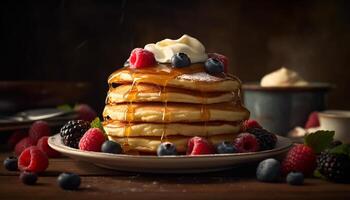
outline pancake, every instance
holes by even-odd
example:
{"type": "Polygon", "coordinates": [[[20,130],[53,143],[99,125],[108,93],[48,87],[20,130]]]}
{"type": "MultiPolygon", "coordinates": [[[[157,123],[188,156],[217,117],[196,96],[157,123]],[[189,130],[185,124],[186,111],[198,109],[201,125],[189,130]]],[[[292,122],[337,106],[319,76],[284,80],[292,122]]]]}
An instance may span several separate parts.
{"type": "Polygon", "coordinates": [[[163,103],[140,103],[126,104],[106,105],[103,113],[103,117],[107,120],[113,120],[135,122],[169,123],[178,122],[193,122],[216,121],[241,121],[249,118],[249,111],[240,105],[236,105],[232,102],[225,103],[204,105],[196,104],[174,103],[168,103],[165,107],[163,103]],[[131,114],[128,112],[132,112],[131,114]]]}
{"type": "Polygon", "coordinates": [[[195,63],[188,67],[180,68],[174,68],[169,64],[156,64],[156,66],[149,67],[141,69],[137,69],[129,67],[125,67],[111,74],[108,80],[109,85],[128,84],[137,84],[141,83],[146,84],[151,84],[158,85],[164,87],[169,87],[182,88],[186,89],[199,91],[204,92],[230,92],[238,90],[241,86],[240,81],[235,77],[231,75],[214,76],[209,74],[205,72],[203,63],[195,63]]]}
{"type": "Polygon", "coordinates": [[[239,132],[241,128],[241,123],[238,122],[234,123],[226,123],[222,122],[210,123],[188,123],[190,124],[182,123],[159,124],[155,123],[145,123],[131,124],[115,121],[110,123],[104,122],[104,129],[108,136],[125,137],[127,133],[129,137],[133,137],[154,136],[160,137],[164,134],[166,136],[182,135],[183,136],[210,136],[224,134],[234,134],[239,132]],[[128,128],[128,131],[125,129],[128,128]]]}
{"type": "Polygon", "coordinates": [[[133,96],[132,102],[173,102],[184,103],[205,104],[209,104],[233,101],[240,96],[233,92],[215,92],[205,93],[197,91],[176,88],[168,87],[164,88],[160,86],[148,84],[138,84],[133,86],[131,84],[127,85],[120,85],[116,87],[110,87],[106,100],[106,104],[113,104],[129,102],[131,101],[128,97],[129,91],[134,90],[138,92],[133,96]]]}
{"type": "MultiPolygon", "coordinates": [[[[142,152],[153,153],[155,154],[157,149],[161,142],[160,138],[158,137],[134,137],[124,138],[108,136],[109,140],[110,140],[123,144],[127,143],[127,146],[128,150],[136,150],[142,152]]],[[[162,142],[168,141],[176,145],[176,150],[177,148],[178,153],[182,153],[186,152],[188,139],[190,139],[190,137],[170,137],[162,139],[162,142]]],[[[227,134],[223,135],[219,135],[211,136],[207,138],[213,145],[216,145],[223,141],[233,141],[236,136],[235,134],[227,134]]]]}

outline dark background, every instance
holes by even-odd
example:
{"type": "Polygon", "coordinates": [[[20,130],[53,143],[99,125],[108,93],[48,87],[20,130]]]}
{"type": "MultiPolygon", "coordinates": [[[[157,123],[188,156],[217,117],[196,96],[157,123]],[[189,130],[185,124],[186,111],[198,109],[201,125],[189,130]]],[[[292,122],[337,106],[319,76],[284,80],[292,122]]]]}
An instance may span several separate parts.
{"type": "Polygon", "coordinates": [[[309,1],[301,0],[291,1],[269,0],[204,1],[192,0],[183,1],[149,0],[145,1],[127,0],[73,0],[11,1],[1,1],[1,38],[0,80],[52,80],[87,81],[92,83],[91,98],[85,100],[101,112],[107,90],[107,77],[128,58],[130,51],[135,47],[142,47],[146,44],[166,38],[177,38],[186,33],[199,39],[206,47],[208,52],[217,52],[227,55],[230,60],[230,71],[240,77],[243,82],[258,81],[263,75],[284,65],[299,72],[307,80],[333,83],[338,87],[331,93],[329,101],[330,108],[350,109],[349,65],[350,35],[350,1],[309,1]]]}

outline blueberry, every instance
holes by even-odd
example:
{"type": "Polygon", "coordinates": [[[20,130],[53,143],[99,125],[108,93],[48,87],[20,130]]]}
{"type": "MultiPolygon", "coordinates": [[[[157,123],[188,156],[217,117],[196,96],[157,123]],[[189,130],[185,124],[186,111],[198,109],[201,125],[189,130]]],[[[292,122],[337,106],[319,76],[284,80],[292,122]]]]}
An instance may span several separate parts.
{"type": "Polygon", "coordinates": [[[38,177],[36,173],[24,171],[25,172],[21,172],[20,177],[20,179],[24,184],[29,185],[34,185],[37,181],[38,177]]]}
{"type": "Polygon", "coordinates": [[[102,152],[116,154],[121,154],[122,152],[122,148],[120,144],[113,141],[105,141],[102,145],[101,150],[102,152]]]}
{"type": "Polygon", "coordinates": [[[9,171],[17,171],[18,169],[18,159],[15,157],[11,156],[7,158],[3,161],[3,163],[4,167],[9,171]]]}
{"type": "Polygon", "coordinates": [[[303,185],[304,181],[304,177],[303,173],[299,172],[291,172],[287,175],[286,179],[287,183],[291,185],[303,185]]]}
{"type": "Polygon", "coordinates": [[[177,155],[176,146],[173,144],[169,142],[164,142],[160,144],[157,149],[157,154],[158,156],[173,155],[177,155]]]}
{"type": "Polygon", "coordinates": [[[224,66],[222,62],[217,59],[213,58],[209,58],[205,63],[205,69],[207,73],[212,74],[219,74],[223,72],[224,72],[224,66]]]}
{"type": "Polygon", "coordinates": [[[188,56],[184,53],[178,53],[174,55],[173,55],[171,59],[172,66],[175,67],[179,68],[188,66],[192,63],[191,62],[188,56]]]}
{"type": "Polygon", "coordinates": [[[218,145],[217,146],[216,151],[217,149],[217,153],[221,154],[232,153],[237,153],[238,151],[234,145],[232,145],[234,144],[228,141],[225,141],[223,142],[218,145]]]}
{"type": "Polygon", "coordinates": [[[256,173],[257,180],[264,182],[276,182],[279,180],[281,172],[280,171],[280,162],[275,159],[271,158],[270,158],[260,162],[257,168],[256,173]]]}
{"type": "Polygon", "coordinates": [[[74,190],[78,189],[81,183],[81,179],[79,175],[72,173],[61,173],[58,177],[57,182],[58,180],[58,184],[62,189],[67,190],[74,190]]]}

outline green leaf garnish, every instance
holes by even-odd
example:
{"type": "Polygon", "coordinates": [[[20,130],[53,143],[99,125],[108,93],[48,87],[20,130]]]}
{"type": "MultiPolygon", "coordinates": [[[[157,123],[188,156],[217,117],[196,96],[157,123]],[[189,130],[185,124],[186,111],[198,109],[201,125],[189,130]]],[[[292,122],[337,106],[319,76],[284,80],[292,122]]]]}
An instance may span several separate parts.
{"type": "Polygon", "coordinates": [[[330,153],[335,154],[344,154],[349,156],[350,158],[350,145],[348,144],[341,144],[343,145],[339,145],[335,147],[330,150],[330,153]]]}
{"type": "Polygon", "coordinates": [[[68,112],[69,112],[73,111],[73,107],[68,104],[61,104],[63,105],[58,105],[56,108],[63,111],[68,112]]]}
{"type": "Polygon", "coordinates": [[[336,132],[332,131],[327,131],[321,130],[313,133],[307,134],[304,139],[304,142],[305,144],[313,149],[316,154],[317,152],[317,154],[328,148],[333,140],[334,134],[336,132]]]}
{"type": "Polygon", "coordinates": [[[325,181],[326,177],[322,175],[319,171],[319,170],[316,169],[313,174],[313,176],[317,178],[324,179],[325,181]]]}
{"type": "Polygon", "coordinates": [[[102,133],[106,133],[103,127],[101,120],[100,121],[99,117],[96,117],[90,124],[91,128],[98,128],[104,132],[102,133]]]}

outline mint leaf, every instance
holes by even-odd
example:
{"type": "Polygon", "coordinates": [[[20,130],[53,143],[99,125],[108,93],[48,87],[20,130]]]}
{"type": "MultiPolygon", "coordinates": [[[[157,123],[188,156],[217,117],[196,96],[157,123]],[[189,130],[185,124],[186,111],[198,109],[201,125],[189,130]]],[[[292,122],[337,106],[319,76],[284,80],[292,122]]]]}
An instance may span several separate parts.
{"type": "Polygon", "coordinates": [[[101,119],[100,121],[99,117],[96,117],[90,124],[91,128],[98,128],[101,129],[105,134],[105,131],[102,124],[101,119]]]}
{"type": "Polygon", "coordinates": [[[58,105],[56,108],[63,111],[69,112],[73,111],[73,107],[68,104],[61,104],[63,105],[58,105]]]}
{"type": "Polygon", "coordinates": [[[343,145],[339,145],[335,147],[330,150],[330,153],[335,154],[344,154],[349,156],[350,158],[350,145],[348,144],[341,144],[343,145]]]}
{"type": "Polygon", "coordinates": [[[304,142],[305,144],[313,149],[315,153],[319,153],[329,147],[332,141],[333,141],[334,131],[327,131],[321,130],[313,133],[307,134],[304,139],[304,142]]]}
{"type": "Polygon", "coordinates": [[[316,169],[313,174],[314,177],[322,179],[326,179],[326,177],[322,175],[319,171],[319,170],[316,169]]]}

